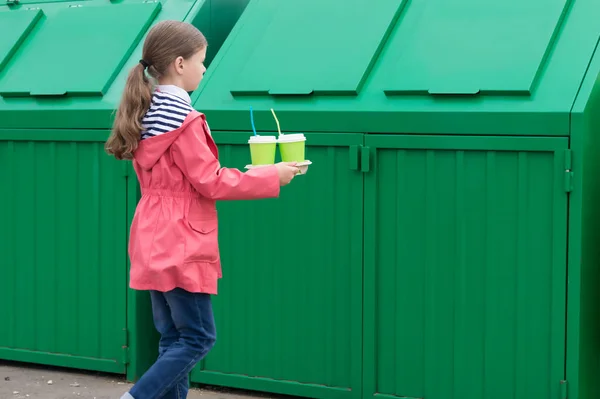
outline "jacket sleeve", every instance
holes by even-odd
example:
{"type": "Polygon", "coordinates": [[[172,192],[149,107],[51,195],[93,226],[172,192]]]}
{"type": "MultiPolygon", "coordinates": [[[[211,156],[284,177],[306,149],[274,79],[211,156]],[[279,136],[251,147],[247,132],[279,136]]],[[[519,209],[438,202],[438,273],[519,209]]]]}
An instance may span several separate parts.
{"type": "Polygon", "coordinates": [[[171,147],[171,153],[174,161],[192,185],[202,196],[215,200],[236,200],[270,198],[275,198],[279,196],[280,190],[279,177],[275,166],[268,166],[254,169],[244,172],[234,169],[221,167],[219,162],[210,149],[206,137],[207,133],[203,117],[198,117],[180,134],[171,147]]]}

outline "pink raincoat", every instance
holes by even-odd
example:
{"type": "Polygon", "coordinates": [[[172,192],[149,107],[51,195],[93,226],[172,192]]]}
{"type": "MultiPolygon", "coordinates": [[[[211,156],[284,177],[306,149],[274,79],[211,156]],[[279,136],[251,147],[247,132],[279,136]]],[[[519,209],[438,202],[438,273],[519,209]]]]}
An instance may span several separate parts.
{"type": "Polygon", "coordinates": [[[254,169],[244,173],[236,169],[222,168],[219,163],[217,147],[211,136],[203,114],[194,111],[189,114],[180,128],[156,137],[141,141],[134,155],[133,164],[141,187],[142,197],[138,204],[131,228],[129,251],[131,262],[130,287],[139,290],[154,290],[165,292],[178,287],[190,292],[217,294],[217,280],[222,276],[219,251],[216,200],[240,200],[278,197],[280,189],[278,174],[274,166],[254,169]]]}

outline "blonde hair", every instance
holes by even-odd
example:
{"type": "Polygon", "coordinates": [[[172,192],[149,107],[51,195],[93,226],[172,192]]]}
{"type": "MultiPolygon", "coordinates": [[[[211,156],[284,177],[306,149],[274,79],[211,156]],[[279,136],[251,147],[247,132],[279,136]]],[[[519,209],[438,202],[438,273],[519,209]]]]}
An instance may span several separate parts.
{"type": "Polygon", "coordinates": [[[105,145],[106,152],[119,160],[132,158],[141,138],[142,126],[141,121],[150,106],[153,92],[153,84],[145,72],[147,66],[148,75],[155,80],[163,76],[172,62],[179,56],[188,59],[207,46],[207,41],[203,34],[191,24],[177,21],[162,21],[155,25],[149,32],[144,42],[142,60],[130,70],[120,104],[117,110],[111,134],[105,145]]]}

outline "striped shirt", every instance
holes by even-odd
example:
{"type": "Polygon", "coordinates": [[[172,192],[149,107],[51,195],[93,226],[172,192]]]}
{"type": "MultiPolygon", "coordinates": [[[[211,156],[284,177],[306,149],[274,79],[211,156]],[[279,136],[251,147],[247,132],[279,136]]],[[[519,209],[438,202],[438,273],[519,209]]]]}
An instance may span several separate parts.
{"type": "Polygon", "coordinates": [[[181,127],[188,114],[193,111],[191,104],[191,100],[187,92],[177,86],[169,85],[158,85],[153,95],[150,107],[142,119],[142,124],[143,130],[140,136],[142,140],[157,136],[177,129],[181,127]]]}

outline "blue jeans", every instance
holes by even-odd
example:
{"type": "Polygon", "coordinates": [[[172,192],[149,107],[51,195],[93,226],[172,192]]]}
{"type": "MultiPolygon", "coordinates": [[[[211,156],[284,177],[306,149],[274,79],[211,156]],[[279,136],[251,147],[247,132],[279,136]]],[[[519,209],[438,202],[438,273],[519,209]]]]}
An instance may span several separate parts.
{"type": "Polygon", "coordinates": [[[161,335],[159,346],[159,357],[153,365],[132,388],[129,393],[134,399],[186,399],[189,385],[189,374],[194,367],[213,347],[216,339],[216,333],[210,295],[206,294],[194,294],[178,288],[165,293],[154,291],[150,291],[155,327],[161,335]]]}

